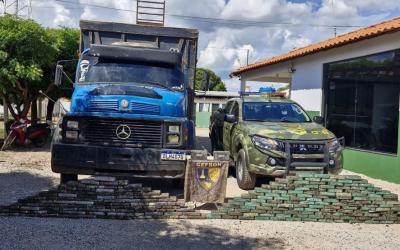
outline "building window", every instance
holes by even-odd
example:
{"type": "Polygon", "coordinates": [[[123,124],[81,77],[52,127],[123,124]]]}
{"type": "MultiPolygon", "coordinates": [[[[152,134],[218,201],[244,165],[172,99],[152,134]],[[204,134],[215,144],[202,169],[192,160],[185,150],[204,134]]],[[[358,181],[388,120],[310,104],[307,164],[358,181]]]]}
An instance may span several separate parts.
{"type": "Polygon", "coordinates": [[[209,112],[209,108],[210,104],[208,103],[199,103],[199,112],[209,112]]]}
{"type": "Polygon", "coordinates": [[[327,64],[324,67],[325,90],[326,100],[326,124],[328,129],[335,133],[337,137],[345,136],[346,146],[368,150],[389,153],[397,153],[398,143],[399,105],[400,83],[400,51],[392,51],[355,59],[327,64]]]}

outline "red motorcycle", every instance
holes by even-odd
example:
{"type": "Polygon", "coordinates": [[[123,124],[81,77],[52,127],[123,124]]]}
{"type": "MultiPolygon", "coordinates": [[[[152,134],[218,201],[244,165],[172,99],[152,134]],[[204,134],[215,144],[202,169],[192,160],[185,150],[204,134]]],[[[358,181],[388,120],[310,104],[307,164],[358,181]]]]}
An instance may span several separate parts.
{"type": "Polygon", "coordinates": [[[19,145],[26,145],[29,141],[33,143],[33,145],[37,147],[41,147],[45,145],[51,133],[51,127],[47,124],[38,124],[27,126],[32,123],[29,119],[25,118],[17,118],[15,122],[11,124],[9,132],[7,137],[4,141],[1,151],[3,151],[13,144],[16,139],[19,145]]]}

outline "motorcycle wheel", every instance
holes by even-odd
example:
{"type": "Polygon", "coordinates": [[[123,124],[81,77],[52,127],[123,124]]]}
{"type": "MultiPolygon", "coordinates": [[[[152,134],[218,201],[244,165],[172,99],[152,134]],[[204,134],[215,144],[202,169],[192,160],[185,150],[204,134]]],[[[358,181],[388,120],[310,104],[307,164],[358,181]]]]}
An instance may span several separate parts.
{"type": "Polygon", "coordinates": [[[13,133],[9,133],[5,140],[4,141],[2,147],[1,146],[1,151],[5,151],[7,149],[12,145],[16,138],[16,135],[13,133]]]}

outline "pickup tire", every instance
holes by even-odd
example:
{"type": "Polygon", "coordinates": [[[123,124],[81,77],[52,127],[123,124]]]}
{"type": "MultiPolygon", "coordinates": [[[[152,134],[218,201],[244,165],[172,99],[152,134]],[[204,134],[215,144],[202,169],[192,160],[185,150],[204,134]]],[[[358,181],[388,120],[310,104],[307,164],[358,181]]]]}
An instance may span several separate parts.
{"type": "Polygon", "coordinates": [[[247,166],[246,155],[244,150],[240,149],[238,153],[238,157],[236,163],[236,177],[238,185],[241,189],[246,190],[254,189],[256,182],[256,175],[249,172],[247,166]]]}

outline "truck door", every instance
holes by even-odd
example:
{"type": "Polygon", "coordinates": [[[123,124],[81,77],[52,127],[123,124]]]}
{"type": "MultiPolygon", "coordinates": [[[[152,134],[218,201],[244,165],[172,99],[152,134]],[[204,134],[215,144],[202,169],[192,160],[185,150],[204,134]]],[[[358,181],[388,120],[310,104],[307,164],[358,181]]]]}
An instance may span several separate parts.
{"type": "MultiPolygon", "coordinates": [[[[232,135],[233,130],[236,123],[231,123],[224,121],[223,135],[224,133],[223,140],[224,150],[227,151],[231,151],[230,149],[231,145],[232,135]]],[[[235,115],[236,119],[238,119],[239,113],[239,106],[237,102],[235,101],[234,101],[231,109],[227,114],[235,115]]]]}

